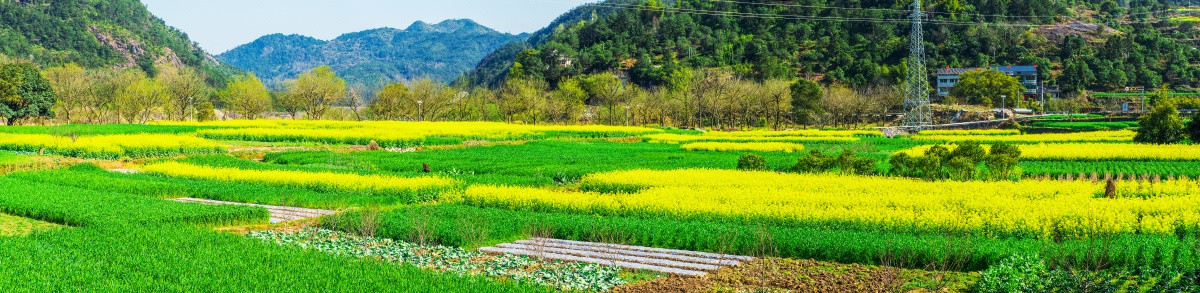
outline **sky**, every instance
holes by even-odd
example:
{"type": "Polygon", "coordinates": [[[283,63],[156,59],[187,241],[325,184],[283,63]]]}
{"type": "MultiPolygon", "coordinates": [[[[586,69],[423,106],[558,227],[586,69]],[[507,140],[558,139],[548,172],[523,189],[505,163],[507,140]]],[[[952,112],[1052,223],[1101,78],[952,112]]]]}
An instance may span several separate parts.
{"type": "Polygon", "coordinates": [[[213,54],[219,54],[263,36],[276,33],[305,35],[325,40],[333,39],[341,34],[382,27],[405,28],[417,20],[433,23],[448,19],[468,18],[499,31],[511,33],[533,32],[546,26],[555,18],[575,7],[596,0],[204,0],[143,0],[152,14],[161,18],[168,24],[185,32],[204,49],[213,54]]]}

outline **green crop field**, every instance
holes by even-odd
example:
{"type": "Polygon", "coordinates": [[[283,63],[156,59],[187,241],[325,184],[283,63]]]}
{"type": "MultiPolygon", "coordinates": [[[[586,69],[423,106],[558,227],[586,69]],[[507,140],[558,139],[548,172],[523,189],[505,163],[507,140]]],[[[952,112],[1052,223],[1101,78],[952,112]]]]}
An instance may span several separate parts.
{"type": "MultiPolygon", "coordinates": [[[[576,263],[559,263],[511,255],[490,255],[473,249],[535,237],[545,237],[754,256],[791,262],[812,259],[843,270],[860,267],[904,269],[895,286],[913,289],[971,291],[1017,261],[1041,261],[1060,287],[1100,278],[1125,281],[1101,286],[1114,290],[1138,287],[1189,291],[1200,271],[1200,207],[1195,200],[1200,164],[1185,153],[1157,153],[1148,160],[1127,152],[1161,150],[1131,142],[1131,133],[1110,131],[1031,135],[1013,131],[941,131],[890,139],[862,132],[837,131],[716,133],[651,129],[620,129],[600,135],[587,130],[549,134],[488,136],[438,134],[445,142],[404,149],[370,150],[351,144],[278,142],[212,141],[228,152],[155,155],[141,158],[0,152],[0,164],[44,160],[70,160],[65,166],[18,170],[0,177],[0,280],[1,291],[292,291],[529,292],[566,290],[617,291],[673,280],[671,276],[576,263]],[[928,179],[897,171],[895,154],[936,144],[960,145],[973,139],[994,144],[1009,142],[1046,154],[1023,154],[1008,176],[996,181],[991,159],[984,158],[968,175],[928,179]],[[739,151],[688,151],[662,138],[680,141],[720,139],[728,144],[784,138],[803,141],[803,152],[739,151]],[[271,213],[262,207],[178,202],[182,198],[331,210],[334,214],[315,219],[270,224],[271,213]],[[1039,200],[1038,209],[1020,210],[1009,223],[966,215],[980,196],[987,205],[1022,204],[1019,200],[1039,200]],[[1106,198],[1104,182],[1090,182],[1092,176],[1120,179],[1117,199],[1106,198]],[[953,188],[967,194],[908,191],[923,186],[953,188]],[[1087,151],[1044,147],[1039,138],[1087,151]],[[638,174],[661,177],[674,183],[638,181],[638,174]],[[763,212],[778,206],[781,211],[812,211],[785,215],[763,212]],[[868,197],[896,202],[881,205],[863,200],[868,197]],[[1104,153],[1107,159],[1089,159],[1088,153],[1104,153]],[[761,165],[751,165],[747,157],[761,158],[761,165]],[[654,198],[670,198],[661,208],[654,198]]],[[[60,128],[90,135],[168,135],[194,138],[203,129],[241,129],[245,127],[143,125],[101,126],[73,125],[66,127],[12,127],[0,133],[62,136],[60,128]]],[[[1087,130],[1136,125],[1125,122],[1075,122],[1056,120],[1034,126],[1087,130]]],[[[747,268],[732,268],[719,274],[741,274],[747,268]]]]}

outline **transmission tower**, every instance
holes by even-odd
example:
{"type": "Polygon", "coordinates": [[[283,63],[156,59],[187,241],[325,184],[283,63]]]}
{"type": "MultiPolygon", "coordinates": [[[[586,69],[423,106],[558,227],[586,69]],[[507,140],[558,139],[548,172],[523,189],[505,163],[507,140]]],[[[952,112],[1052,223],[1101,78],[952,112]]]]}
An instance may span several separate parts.
{"type": "Polygon", "coordinates": [[[910,17],[914,23],[910,37],[910,53],[905,94],[903,126],[911,131],[923,130],[932,124],[932,117],[929,97],[930,89],[926,69],[922,27],[922,19],[925,15],[922,11],[920,0],[914,0],[912,6],[913,12],[910,17]]]}

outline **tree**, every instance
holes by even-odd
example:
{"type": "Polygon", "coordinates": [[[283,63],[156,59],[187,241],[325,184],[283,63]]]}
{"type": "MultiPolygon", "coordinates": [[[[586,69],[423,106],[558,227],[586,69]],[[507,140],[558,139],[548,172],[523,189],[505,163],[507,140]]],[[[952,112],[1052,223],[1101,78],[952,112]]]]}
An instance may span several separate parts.
{"type": "Polygon", "coordinates": [[[495,102],[506,121],[511,123],[518,121],[535,123],[541,120],[545,101],[543,97],[546,87],[545,82],[537,79],[510,79],[505,82],[496,98],[495,102]]]}
{"type": "Polygon", "coordinates": [[[1017,78],[994,69],[967,71],[960,75],[960,80],[950,89],[950,94],[954,99],[967,102],[969,104],[989,106],[998,105],[1004,102],[1008,105],[1000,105],[1006,107],[1011,105],[1020,107],[1020,99],[1023,95],[1025,88],[1017,78]],[[1007,101],[1002,101],[1002,95],[1007,97],[1007,101]]]}
{"type": "Polygon", "coordinates": [[[271,104],[270,94],[259,78],[252,73],[249,73],[245,75],[237,77],[231,82],[227,86],[221,93],[230,103],[230,109],[249,119],[257,119],[261,114],[269,109],[271,104]]]}
{"type": "Polygon", "coordinates": [[[806,79],[800,79],[791,85],[792,107],[795,123],[807,126],[813,123],[816,116],[824,115],[824,109],[822,109],[820,101],[824,94],[819,84],[813,81],[806,79]]]}
{"type": "Polygon", "coordinates": [[[452,108],[451,107],[459,92],[443,83],[429,78],[420,78],[410,84],[409,89],[408,101],[404,104],[406,112],[411,113],[410,116],[415,117],[417,121],[436,121],[444,119],[452,108]]]}
{"type": "Polygon", "coordinates": [[[551,121],[569,124],[577,123],[583,111],[585,101],[588,95],[580,85],[578,79],[572,78],[561,80],[556,88],[550,95],[550,99],[548,102],[549,116],[551,121]]]}
{"type": "Polygon", "coordinates": [[[43,77],[35,65],[27,63],[13,63],[0,65],[0,117],[6,118],[8,126],[15,125],[18,120],[33,117],[41,117],[52,118],[56,115],[51,109],[57,101],[50,83],[43,77]]]}
{"type": "Polygon", "coordinates": [[[83,104],[83,109],[89,123],[120,122],[120,117],[118,99],[123,91],[131,84],[145,78],[145,73],[136,69],[115,70],[103,69],[89,71],[88,76],[90,85],[88,94],[83,104]],[[112,112],[113,120],[107,120],[112,112]]]}
{"type": "Polygon", "coordinates": [[[304,111],[309,119],[320,119],[325,113],[331,105],[339,104],[347,95],[347,88],[345,80],[337,76],[329,66],[321,66],[298,76],[294,85],[289,89],[289,93],[295,101],[300,102],[304,111]]]}
{"type": "Polygon", "coordinates": [[[409,92],[408,88],[402,83],[394,83],[386,86],[376,93],[376,99],[368,108],[368,112],[372,115],[373,119],[380,120],[400,120],[405,118],[405,114],[402,104],[409,100],[408,96],[409,92]]]}
{"type": "Polygon", "coordinates": [[[118,113],[127,123],[144,123],[148,121],[150,116],[156,107],[159,107],[168,102],[170,97],[169,90],[155,79],[147,78],[143,74],[139,79],[125,87],[121,92],[116,101],[118,113]]]}
{"type": "Polygon", "coordinates": [[[1185,131],[1188,135],[1191,140],[1194,144],[1200,144],[1200,111],[1197,111],[1192,115],[1191,120],[1187,125],[1185,131]]]}
{"type": "Polygon", "coordinates": [[[1084,90],[1096,80],[1096,76],[1086,62],[1075,58],[1065,60],[1064,69],[1057,81],[1063,90],[1071,92],[1079,92],[1084,90]]]}
{"type": "Polygon", "coordinates": [[[169,92],[169,109],[168,114],[169,118],[177,120],[185,120],[189,118],[197,103],[209,96],[212,90],[206,83],[203,74],[199,73],[194,69],[190,67],[182,67],[166,66],[157,77],[159,81],[169,92]]]}
{"type": "Polygon", "coordinates": [[[1184,135],[1184,125],[1182,119],[1178,116],[1178,111],[1174,105],[1170,103],[1164,103],[1154,108],[1152,112],[1139,118],[1139,126],[1134,141],[1142,143],[1165,144],[1175,143],[1182,139],[1184,135]]]}
{"type": "Polygon", "coordinates": [[[73,63],[47,69],[43,73],[51,85],[52,88],[58,101],[55,113],[59,115],[65,122],[70,123],[75,122],[81,118],[81,112],[88,97],[91,92],[92,81],[86,70],[78,65],[73,63]]]}
{"type": "Polygon", "coordinates": [[[628,91],[623,82],[613,74],[609,73],[592,74],[585,77],[581,83],[581,87],[588,93],[589,99],[591,104],[603,106],[607,111],[608,117],[607,125],[614,125],[613,117],[614,119],[617,106],[625,104],[629,98],[628,91]]]}
{"type": "Polygon", "coordinates": [[[204,101],[197,104],[196,109],[196,120],[200,122],[211,121],[216,119],[214,104],[210,101],[204,101]]]}

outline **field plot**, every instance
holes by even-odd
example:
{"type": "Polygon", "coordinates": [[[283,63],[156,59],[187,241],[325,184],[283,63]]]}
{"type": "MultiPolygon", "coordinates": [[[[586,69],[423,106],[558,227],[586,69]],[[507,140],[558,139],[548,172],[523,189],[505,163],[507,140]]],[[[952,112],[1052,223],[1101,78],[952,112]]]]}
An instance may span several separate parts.
{"type": "Polygon", "coordinates": [[[169,125],[203,126],[216,129],[199,130],[198,135],[205,138],[273,142],[308,142],[365,145],[373,140],[383,147],[407,147],[446,144],[458,144],[470,140],[503,140],[536,139],[552,137],[583,137],[587,138],[608,137],[621,137],[663,132],[659,129],[636,127],[604,126],[562,126],[518,125],[490,122],[365,122],[291,121],[220,121],[207,123],[178,123],[169,125]]]}
{"type": "Polygon", "coordinates": [[[87,136],[59,136],[43,134],[10,134],[0,133],[0,150],[57,155],[72,157],[103,159],[117,159],[125,157],[135,158],[224,153],[225,147],[214,142],[192,136],[182,135],[150,134],[130,134],[87,136]]]}
{"type": "Polygon", "coordinates": [[[61,226],[49,223],[21,217],[18,217],[0,213],[0,237],[7,236],[18,236],[27,235],[35,232],[55,229],[61,226]]]}
{"type": "Polygon", "coordinates": [[[804,146],[800,144],[790,143],[732,143],[710,142],[701,142],[697,143],[688,143],[680,146],[681,149],[695,151],[745,151],[768,152],[797,152],[803,150],[804,146]]]}
{"type": "MultiPolygon", "coordinates": [[[[47,245],[64,248],[30,254],[0,253],[0,262],[15,260],[23,264],[0,266],[0,273],[16,278],[0,285],[5,288],[93,288],[84,281],[131,290],[152,290],[166,287],[205,291],[220,286],[253,292],[262,283],[277,288],[318,288],[324,291],[394,290],[402,282],[404,291],[515,292],[554,290],[653,292],[664,290],[848,290],[869,286],[887,291],[970,291],[995,281],[1008,267],[1041,262],[1060,284],[1087,284],[1094,275],[1127,283],[1100,286],[1114,290],[1142,287],[1185,292],[1199,266],[1200,204],[1200,154],[1193,145],[1148,145],[1131,143],[1132,130],[1030,135],[1014,130],[930,131],[889,140],[874,130],[829,130],[710,132],[652,128],[539,126],[495,123],[459,123],[275,121],[224,122],[108,127],[70,126],[78,141],[51,128],[0,130],[0,136],[53,139],[64,148],[93,148],[100,153],[67,153],[77,165],[54,169],[15,171],[0,177],[0,227],[19,237],[0,237],[0,245],[25,251],[47,245]],[[933,145],[955,146],[968,141],[1015,144],[1022,153],[1015,176],[999,181],[970,177],[954,181],[894,177],[889,160],[896,153],[922,154],[933,145]],[[877,166],[863,175],[844,175],[836,167],[800,174],[812,150],[830,158],[854,157],[877,166]],[[165,145],[195,143],[209,151],[171,150],[129,151],[155,137],[175,139],[165,145]],[[142,282],[113,281],[105,276],[51,272],[27,263],[63,264],[68,272],[95,271],[142,282]],[[765,159],[765,171],[738,171],[738,161],[749,153],[765,159]],[[351,289],[328,281],[351,275],[372,275],[351,289]],[[1086,180],[1036,180],[1047,174],[1085,174],[1086,180]],[[264,146],[261,150],[224,152],[242,143],[264,146]],[[130,174],[107,171],[100,165],[145,171],[130,174]],[[62,277],[63,281],[37,283],[42,275],[62,277]],[[373,140],[386,149],[373,151],[361,146],[373,140]],[[145,256],[118,260],[111,252],[145,256]],[[275,147],[304,144],[305,151],[275,147]],[[209,231],[211,226],[248,235],[209,231]],[[1128,181],[1104,182],[1118,173],[1128,181]],[[308,266],[305,270],[281,272],[294,265],[308,266]],[[95,246],[94,241],[129,243],[95,246]]],[[[0,160],[47,159],[25,148],[0,160]]]]}
{"type": "Polygon", "coordinates": [[[928,134],[921,133],[921,134],[912,135],[912,140],[935,142],[960,142],[973,141],[983,143],[1014,143],[1027,144],[1073,142],[1109,142],[1113,143],[1126,142],[1131,142],[1136,133],[1132,131],[1098,131],[1100,132],[1045,134],[999,135],[986,134],[980,135],[966,135],[956,134],[952,135],[932,133],[928,134]]]}
{"type": "MultiPolygon", "coordinates": [[[[1022,159],[1050,161],[1185,161],[1200,161],[1200,148],[1189,145],[1160,145],[1138,144],[1104,144],[1064,143],[1049,143],[1047,144],[1031,144],[1019,145],[1022,159]]],[[[905,150],[910,156],[921,156],[933,146],[928,145],[905,150]]],[[[958,146],[951,144],[944,146],[951,150],[958,146]]]]}
{"type": "Polygon", "coordinates": [[[583,180],[584,192],[563,192],[531,188],[474,186],[465,193],[466,204],[536,211],[564,211],[620,216],[665,216],[688,219],[728,219],[734,221],[759,220],[778,225],[814,226],[870,231],[923,232],[952,231],[983,236],[1012,236],[1048,239],[1057,238],[1084,238],[1115,234],[1148,234],[1167,235],[1200,233],[1200,204],[1189,192],[1200,190],[1196,182],[1183,182],[1169,187],[1162,183],[1160,191],[1126,191],[1131,195],[1115,200],[1098,198],[1104,186],[1089,182],[1045,182],[1035,181],[984,183],[974,182],[919,182],[903,179],[818,175],[781,175],[773,173],[697,169],[670,171],[625,171],[590,175],[583,180]]]}
{"type": "Polygon", "coordinates": [[[426,201],[435,198],[439,190],[450,188],[457,184],[456,180],[439,177],[403,177],[372,175],[365,175],[325,172],[313,172],[270,170],[254,170],[212,167],[172,162],[161,162],[142,167],[142,171],[170,176],[248,183],[261,183],[323,191],[337,191],[358,192],[375,196],[399,197],[410,203],[426,201]]]}

